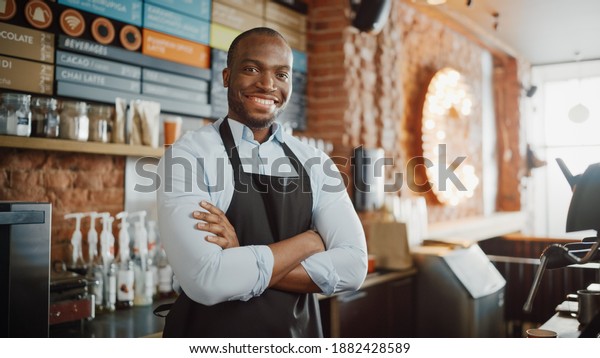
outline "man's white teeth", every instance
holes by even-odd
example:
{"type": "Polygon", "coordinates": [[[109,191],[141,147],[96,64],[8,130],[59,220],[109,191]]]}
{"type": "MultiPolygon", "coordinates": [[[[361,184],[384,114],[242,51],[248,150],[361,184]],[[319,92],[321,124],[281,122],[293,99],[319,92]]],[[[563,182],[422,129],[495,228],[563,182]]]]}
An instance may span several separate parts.
{"type": "Polygon", "coordinates": [[[274,101],[272,100],[264,99],[253,97],[252,96],[252,100],[260,104],[266,105],[270,105],[274,104],[274,101]]]}

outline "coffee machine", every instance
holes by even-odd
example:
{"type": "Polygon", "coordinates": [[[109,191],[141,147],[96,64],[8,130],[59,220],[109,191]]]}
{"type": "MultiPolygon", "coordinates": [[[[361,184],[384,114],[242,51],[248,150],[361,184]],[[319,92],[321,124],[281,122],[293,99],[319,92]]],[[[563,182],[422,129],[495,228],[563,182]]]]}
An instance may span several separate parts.
{"type": "MultiPolygon", "coordinates": [[[[550,270],[572,265],[578,265],[594,263],[600,263],[600,163],[590,165],[583,174],[573,176],[561,158],[557,158],[557,162],[571,187],[573,193],[568,212],[566,227],[566,232],[571,232],[587,230],[596,230],[596,236],[584,238],[581,242],[576,242],[564,244],[553,244],[547,247],[542,253],[539,266],[527,299],[523,308],[526,313],[531,311],[533,302],[545,270],[550,270]]],[[[583,323],[580,317],[582,313],[580,303],[578,317],[583,327],[580,337],[596,337],[600,335],[600,306],[593,312],[585,312],[589,316],[583,323]]],[[[600,287],[600,284],[593,284],[589,287],[600,287]]]]}
{"type": "Polygon", "coordinates": [[[0,337],[9,338],[40,338],[49,336],[49,304],[51,207],[51,203],[15,202],[8,202],[0,201],[0,337]]]}

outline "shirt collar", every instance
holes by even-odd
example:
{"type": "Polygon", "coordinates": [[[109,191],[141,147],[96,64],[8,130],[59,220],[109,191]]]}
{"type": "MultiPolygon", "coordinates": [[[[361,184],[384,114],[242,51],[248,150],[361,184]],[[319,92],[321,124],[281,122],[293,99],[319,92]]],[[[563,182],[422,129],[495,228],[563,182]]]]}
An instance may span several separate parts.
{"type": "MultiPolygon", "coordinates": [[[[231,129],[232,135],[236,144],[239,145],[239,141],[243,139],[250,142],[254,142],[254,138],[252,130],[247,126],[233,119],[229,118],[229,124],[231,129]]],[[[273,121],[272,128],[272,133],[269,137],[266,142],[270,141],[274,138],[281,143],[285,142],[284,141],[282,126],[278,123],[273,121]]],[[[214,124],[219,125],[228,117],[225,117],[214,124]]]]}

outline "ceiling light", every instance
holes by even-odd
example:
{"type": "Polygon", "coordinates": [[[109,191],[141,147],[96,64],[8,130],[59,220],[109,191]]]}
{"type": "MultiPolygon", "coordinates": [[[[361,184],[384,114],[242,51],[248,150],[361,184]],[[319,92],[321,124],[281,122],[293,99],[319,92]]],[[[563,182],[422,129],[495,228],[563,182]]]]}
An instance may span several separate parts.
{"type": "MultiPolygon", "coordinates": [[[[568,113],[568,117],[572,122],[577,123],[582,123],[586,121],[589,117],[590,112],[588,108],[580,101],[570,109],[568,113]]],[[[576,50],[575,55],[575,60],[577,68],[578,93],[578,97],[581,98],[581,80],[579,63],[580,59],[580,52],[576,50]]]]}
{"type": "Polygon", "coordinates": [[[588,108],[584,105],[582,103],[578,103],[569,110],[568,115],[569,118],[572,122],[579,123],[585,122],[589,117],[590,112],[588,108]]]}

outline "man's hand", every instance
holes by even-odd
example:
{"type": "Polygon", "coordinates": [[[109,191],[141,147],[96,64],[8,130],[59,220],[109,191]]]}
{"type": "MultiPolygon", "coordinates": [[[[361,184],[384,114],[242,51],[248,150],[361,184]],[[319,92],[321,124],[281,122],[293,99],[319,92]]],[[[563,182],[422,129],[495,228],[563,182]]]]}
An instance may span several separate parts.
{"type": "MultiPolygon", "coordinates": [[[[282,279],[286,277],[288,281],[284,287],[283,283],[279,287],[287,291],[300,292],[290,289],[294,286],[299,287],[303,287],[308,284],[313,284],[303,267],[300,266],[301,261],[312,255],[326,250],[323,240],[318,233],[312,230],[308,230],[290,238],[273,243],[268,245],[273,253],[274,259],[274,264],[269,287],[273,287],[279,284],[282,279]],[[289,273],[293,274],[289,277],[287,277],[289,273]]],[[[314,292],[312,291],[303,291],[306,292],[314,292]]]]}
{"type": "Polygon", "coordinates": [[[204,222],[205,223],[199,223],[195,226],[200,230],[210,232],[216,236],[206,236],[205,240],[219,246],[224,249],[240,246],[235,230],[227,218],[224,212],[215,206],[205,201],[201,201],[200,206],[209,212],[195,211],[193,213],[193,217],[204,222]]]}

